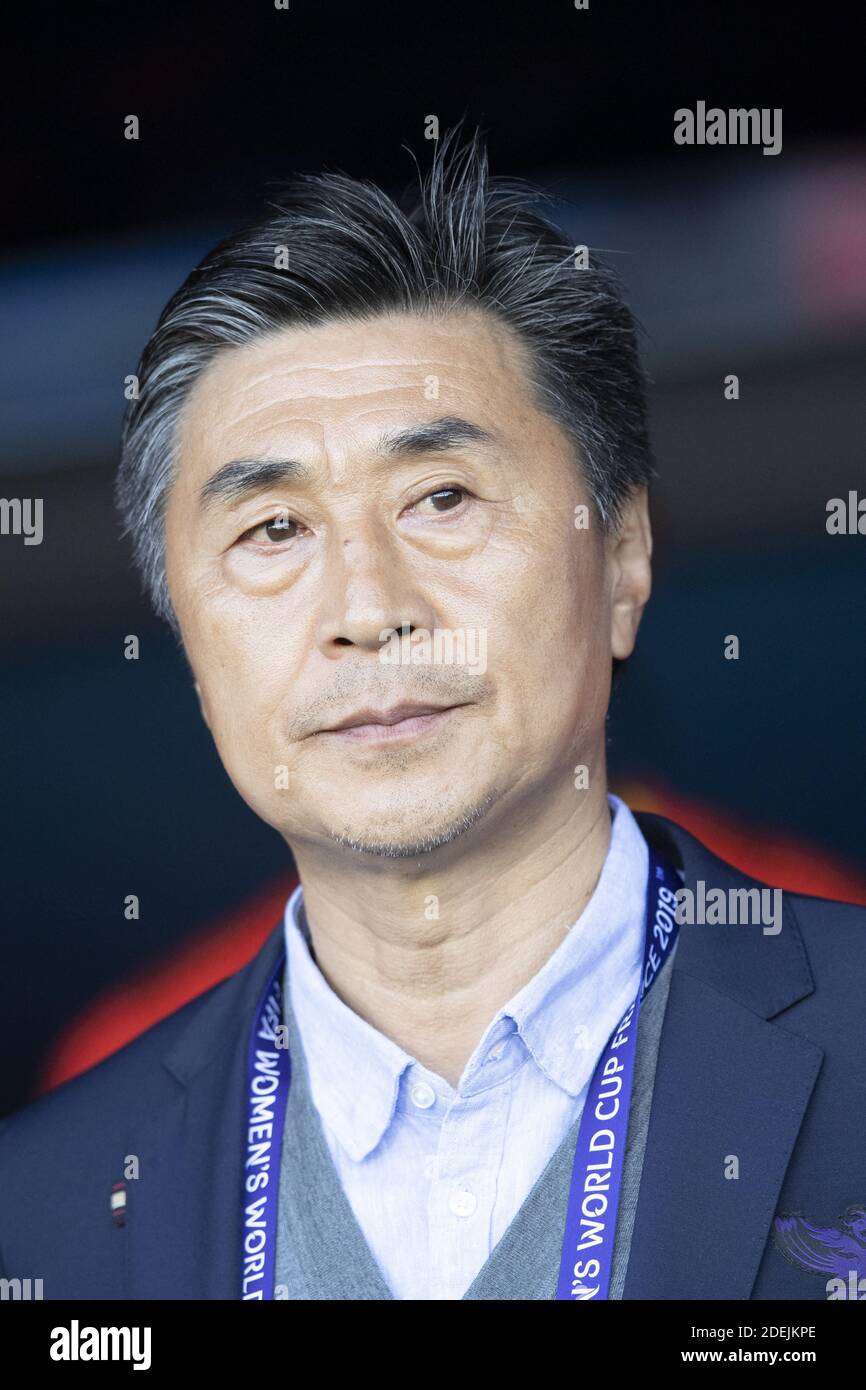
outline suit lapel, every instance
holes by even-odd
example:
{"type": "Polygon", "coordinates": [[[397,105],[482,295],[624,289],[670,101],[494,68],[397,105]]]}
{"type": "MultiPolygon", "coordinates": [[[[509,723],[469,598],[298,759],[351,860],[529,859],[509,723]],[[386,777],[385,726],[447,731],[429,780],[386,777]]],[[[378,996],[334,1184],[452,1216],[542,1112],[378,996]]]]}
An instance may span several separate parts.
{"type": "Polygon", "coordinates": [[[263,987],[283,948],[283,925],[280,921],[249,965],[190,1005],[191,1021],[163,1058],[162,1093],[154,1097],[128,1141],[140,1164],[139,1179],[128,1183],[126,1288],[128,1298],[195,1299],[240,1299],[241,1183],[244,1144],[247,1046],[255,1008],[263,987]]]}
{"type": "MultiPolygon", "coordinates": [[[[661,1037],[642,1176],[623,1297],[627,1299],[749,1299],[770,1231],[786,1170],[823,1057],[822,1049],[768,1020],[815,989],[794,911],[784,898],[781,933],[765,936],[760,925],[683,925],[681,929],[661,1037]]],[[[725,865],[683,830],[658,816],[638,815],[644,835],[683,867],[686,887],[696,892],[698,880],[723,890],[755,883],[725,865]]]]}

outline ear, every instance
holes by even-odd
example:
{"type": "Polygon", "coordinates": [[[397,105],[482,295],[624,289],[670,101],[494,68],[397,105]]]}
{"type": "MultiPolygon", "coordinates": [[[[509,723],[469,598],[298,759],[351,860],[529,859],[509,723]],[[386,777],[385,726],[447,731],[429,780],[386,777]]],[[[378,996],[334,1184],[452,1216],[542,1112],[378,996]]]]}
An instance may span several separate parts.
{"type": "Polygon", "coordinates": [[[634,494],[624,508],[621,524],[609,541],[609,555],[611,578],[611,649],[613,658],[624,660],[632,654],[643,610],[651,593],[652,534],[649,516],[647,491],[645,487],[634,494]]]}
{"type": "Polygon", "coordinates": [[[194,687],[198,699],[201,717],[210,731],[210,722],[207,713],[205,702],[198,682],[194,682],[194,687]]]}

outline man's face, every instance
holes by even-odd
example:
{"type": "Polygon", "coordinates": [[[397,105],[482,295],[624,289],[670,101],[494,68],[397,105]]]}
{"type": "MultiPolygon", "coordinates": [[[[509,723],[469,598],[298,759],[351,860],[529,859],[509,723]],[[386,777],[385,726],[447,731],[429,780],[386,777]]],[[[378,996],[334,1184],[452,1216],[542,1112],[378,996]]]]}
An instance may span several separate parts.
{"type": "Polygon", "coordinates": [[[166,505],[168,584],[206,719],[231,780],[252,809],[296,847],[337,842],[388,856],[418,853],[520,816],[534,795],[573,784],[576,763],[603,777],[604,728],[612,656],[628,656],[648,589],[648,528],[642,501],[632,508],[628,542],[604,538],[568,437],[534,402],[522,346],[508,329],[476,309],[435,319],[406,314],[285,331],[221,354],[200,377],[182,415],[177,476],[166,505]],[[393,719],[407,703],[429,711],[411,722],[336,731],[334,726],[368,709],[393,719]],[[574,525],[581,506],[589,508],[589,529],[574,525]]]}

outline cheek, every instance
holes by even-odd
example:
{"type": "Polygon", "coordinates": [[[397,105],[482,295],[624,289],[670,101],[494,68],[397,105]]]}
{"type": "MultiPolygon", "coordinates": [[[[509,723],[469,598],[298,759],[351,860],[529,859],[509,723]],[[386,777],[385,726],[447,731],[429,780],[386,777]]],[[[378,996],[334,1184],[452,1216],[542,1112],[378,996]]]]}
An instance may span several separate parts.
{"type": "Polygon", "coordinates": [[[269,643],[227,640],[227,633],[211,630],[201,650],[205,653],[204,669],[195,666],[198,681],[203,693],[214,740],[227,767],[236,770],[239,758],[253,758],[257,767],[274,758],[274,714],[285,696],[286,680],[277,663],[268,659],[269,643]]]}
{"type": "Polygon", "coordinates": [[[580,652],[597,649],[600,642],[608,640],[609,615],[604,584],[604,558],[600,543],[584,533],[560,534],[551,534],[550,543],[526,554],[525,563],[516,562],[509,575],[504,576],[493,608],[523,637],[527,650],[537,644],[546,649],[559,647],[569,669],[574,670],[573,657],[580,652]]]}
{"type": "Polygon", "coordinates": [[[593,711],[604,700],[610,662],[610,628],[603,569],[596,545],[591,549],[584,538],[545,555],[536,555],[534,563],[515,575],[493,610],[493,629],[498,638],[496,645],[512,698],[528,722],[527,734],[531,736],[593,711]]]}

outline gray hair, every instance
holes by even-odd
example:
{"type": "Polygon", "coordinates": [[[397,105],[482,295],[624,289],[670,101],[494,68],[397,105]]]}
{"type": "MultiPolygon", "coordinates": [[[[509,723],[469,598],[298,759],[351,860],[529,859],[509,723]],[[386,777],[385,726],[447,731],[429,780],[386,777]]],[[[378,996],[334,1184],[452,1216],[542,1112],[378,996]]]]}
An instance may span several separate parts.
{"type": "Polygon", "coordinates": [[[414,205],[406,212],[375,184],[332,172],[298,176],[283,187],[259,219],[218,243],[167,303],[139,361],[139,397],[129,402],[124,422],[115,497],[142,581],[157,613],[179,634],[165,575],[164,510],[175,472],[179,416],[193,386],[217,353],[286,327],[318,325],[331,320],[362,320],[391,310],[431,315],[474,304],[510,326],[527,351],[539,406],[563,427],[577,447],[589,493],[604,527],[616,527],[626,499],[655,475],[646,422],[645,381],[639,361],[635,320],[621,296],[614,273],[593,255],[578,269],[575,248],[538,206],[543,195],[521,180],[490,177],[484,141],[478,131],[461,146],[452,130],[436,145],[429,173],[419,176],[414,205]],[[278,247],[288,248],[287,269],[275,265],[278,247]]]}

